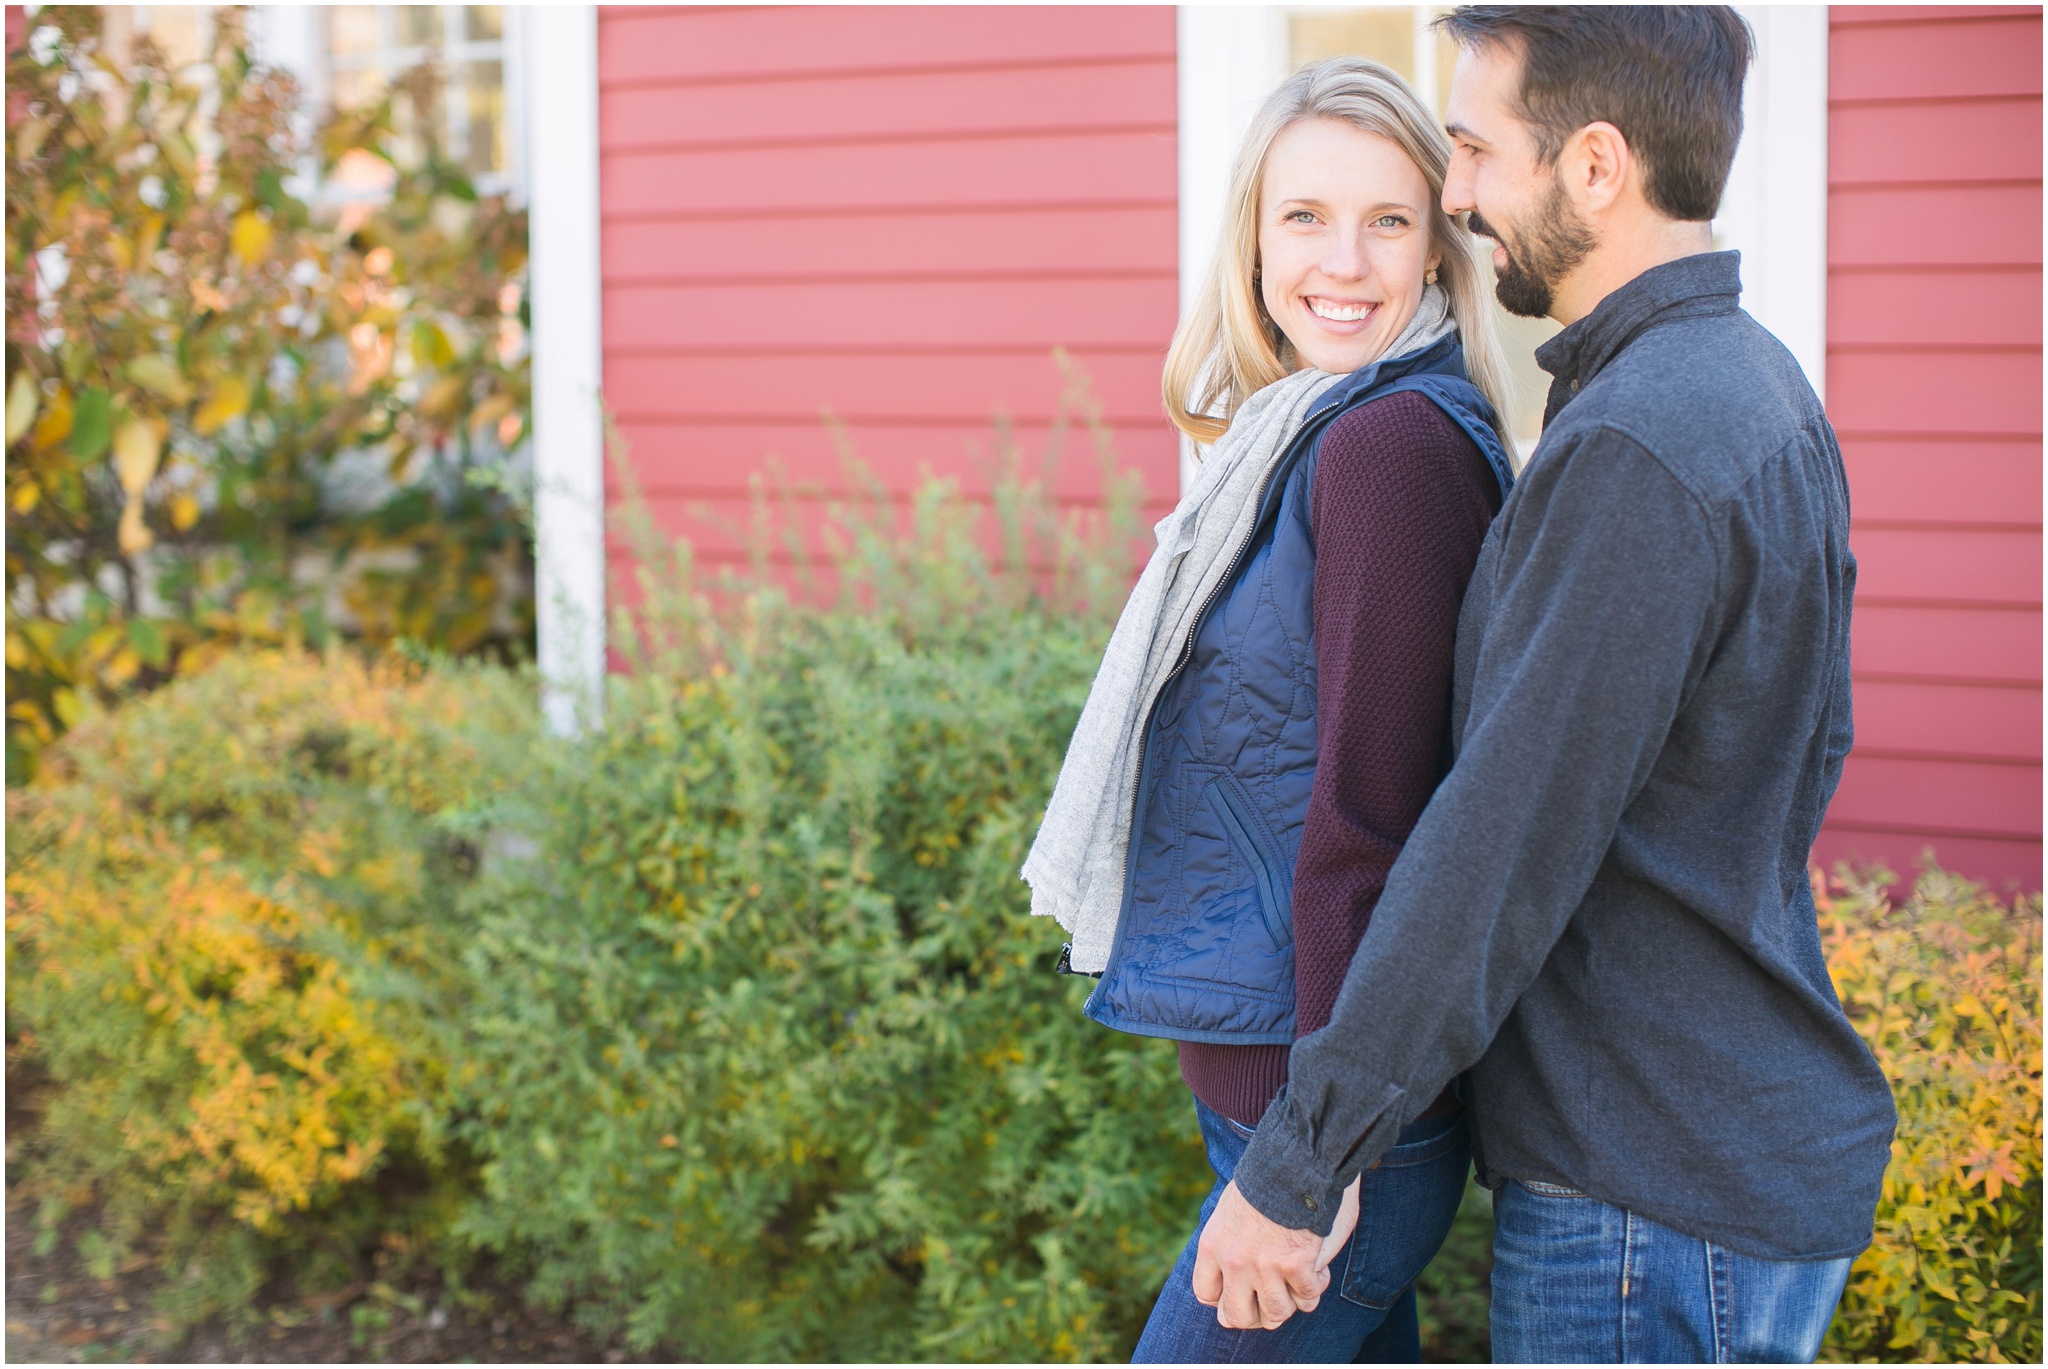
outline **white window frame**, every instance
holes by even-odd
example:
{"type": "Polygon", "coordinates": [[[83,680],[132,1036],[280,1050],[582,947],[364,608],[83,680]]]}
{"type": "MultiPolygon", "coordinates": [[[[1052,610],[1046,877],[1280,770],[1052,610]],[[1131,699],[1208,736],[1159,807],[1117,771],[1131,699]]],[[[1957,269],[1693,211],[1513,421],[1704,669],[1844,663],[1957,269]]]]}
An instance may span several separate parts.
{"type": "MultiPolygon", "coordinates": [[[[1825,395],[1827,236],[1827,11],[1823,5],[1741,6],[1757,37],[1757,59],[1745,87],[1745,130],[1715,230],[1717,244],[1743,252],[1744,306],[1794,352],[1818,394],[1825,395]]],[[[1260,101],[1289,71],[1287,7],[1183,5],[1178,8],[1179,234],[1179,294],[1183,314],[1190,308],[1216,245],[1232,159],[1260,101]]],[[[1182,442],[1182,489],[1189,485],[1193,448],[1182,442]]],[[[1436,78],[1434,57],[1416,64],[1430,86],[1436,78]]],[[[1426,28],[1418,22],[1418,54],[1426,53],[1426,28]]]]}
{"type": "MultiPolygon", "coordinates": [[[[501,5],[502,39],[466,40],[433,48],[397,44],[395,6],[379,5],[380,40],[377,52],[367,58],[336,58],[329,50],[327,6],[257,5],[248,9],[250,32],[260,58],[293,74],[301,89],[301,132],[307,135],[332,99],[336,70],[377,67],[389,77],[436,52],[451,72],[467,61],[495,60],[501,63],[507,165],[500,171],[476,177],[475,184],[479,194],[506,194],[516,205],[527,202],[528,84],[525,71],[530,61],[532,8],[501,5]]],[[[443,127],[466,147],[469,109],[451,81],[443,127]]],[[[466,5],[441,5],[444,32],[452,31],[466,5]]]]}

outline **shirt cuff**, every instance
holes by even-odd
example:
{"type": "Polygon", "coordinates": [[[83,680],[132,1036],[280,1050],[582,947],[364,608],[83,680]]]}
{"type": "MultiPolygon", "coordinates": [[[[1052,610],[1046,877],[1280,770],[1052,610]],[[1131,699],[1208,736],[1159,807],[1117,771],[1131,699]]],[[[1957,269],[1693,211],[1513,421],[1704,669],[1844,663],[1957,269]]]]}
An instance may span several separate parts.
{"type": "MultiPolygon", "coordinates": [[[[1390,1083],[1382,1085],[1364,1114],[1369,1120],[1361,1135],[1339,1139],[1327,1124],[1336,1110],[1326,1095],[1322,1107],[1312,1110],[1297,1098],[1291,1081],[1271,1103],[1231,1176],[1241,1195],[1267,1218],[1284,1227],[1327,1236],[1332,1228],[1345,1187],[1391,1146],[1398,1131],[1402,1089],[1390,1083]]],[[[1354,1106],[1342,1109],[1357,1116],[1354,1106]]]]}

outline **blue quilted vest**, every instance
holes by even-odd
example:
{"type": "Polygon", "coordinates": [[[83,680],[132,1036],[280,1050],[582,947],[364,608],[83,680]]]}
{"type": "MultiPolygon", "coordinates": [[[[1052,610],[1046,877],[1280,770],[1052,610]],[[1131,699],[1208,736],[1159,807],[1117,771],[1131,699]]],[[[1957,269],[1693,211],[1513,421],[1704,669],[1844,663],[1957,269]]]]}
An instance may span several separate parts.
{"type": "Polygon", "coordinates": [[[1291,891],[1317,761],[1317,672],[1312,626],[1314,555],[1309,498],[1321,438],[1335,419],[1359,405],[1400,392],[1422,393],[1460,426],[1486,455],[1505,495],[1514,478],[1491,406],[1468,378],[1455,334],[1416,354],[1381,362],[1344,378],[1322,396],[1268,479],[1253,532],[1234,557],[1233,568],[1202,613],[1149,717],[1141,758],[1124,895],[1109,960],[1085,1008],[1089,1017],[1110,1027],[1142,1035],[1231,1044],[1290,1044],[1295,1039],[1291,891]]]}

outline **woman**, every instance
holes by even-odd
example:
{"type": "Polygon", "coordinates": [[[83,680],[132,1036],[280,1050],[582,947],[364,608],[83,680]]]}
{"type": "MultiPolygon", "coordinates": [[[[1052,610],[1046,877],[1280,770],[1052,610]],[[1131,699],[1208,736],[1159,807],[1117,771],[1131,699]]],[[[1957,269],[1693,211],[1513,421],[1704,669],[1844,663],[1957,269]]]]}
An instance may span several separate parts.
{"type": "MultiPolygon", "coordinates": [[[[1222,243],[1203,293],[1170,349],[1163,386],[1172,421],[1209,451],[1124,609],[1025,869],[1036,911],[1056,916],[1072,934],[1061,968],[1101,975],[1085,1011],[1117,1030],[1175,1039],[1217,1182],[1193,1225],[1197,1238],[1261,1117],[1285,1083],[1291,1041],[1324,1025],[1391,865],[1447,765],[1453,642],[1459,603],[1489,523],[1513,479],[1494,413],[1504,374],[1470,234],[1438,207],[1450,146],[1406,84],[1378,63],[1341,57],[1303,69],[1265,102],[1236,161],[1222,243]]],[[[1315,1308],[1272,1330],[1227,1330],[1193,1295],[1194,1237],[1167,1281],[1137,1351],[1139,1361],[1414,1360],[1419,1352],[1412,1282],[1442,1242],[1464,1189],[1468,1148],[1459,1100],[1450,1093],[1416,1109],[1397,1146],[1348,1195],[1326,1253],[1331,1284],[1315,1308]]]]}

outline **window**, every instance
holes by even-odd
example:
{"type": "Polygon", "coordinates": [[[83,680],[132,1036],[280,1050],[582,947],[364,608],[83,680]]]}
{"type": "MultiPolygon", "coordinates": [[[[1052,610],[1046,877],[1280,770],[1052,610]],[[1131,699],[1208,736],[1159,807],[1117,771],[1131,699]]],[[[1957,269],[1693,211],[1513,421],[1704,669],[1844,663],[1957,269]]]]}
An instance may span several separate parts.
{"type": "Polygon", "coordinates": [[[508,110],[506,15],[503,6],[465,5],[412,6],[327,6],[324,39],[330,95],[335,107],[349,109],[377,100],[398,73],[429,61],[438,62],[446,78],[441,115],[447,145],[459,158],[482,192],[509,190],[517,169],[508,110]]]}

